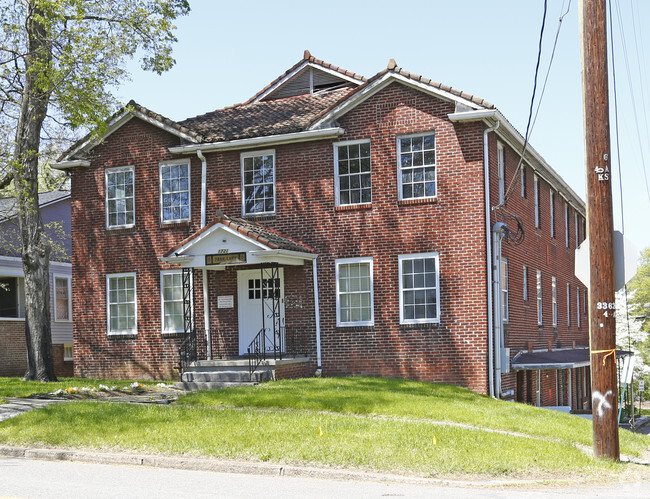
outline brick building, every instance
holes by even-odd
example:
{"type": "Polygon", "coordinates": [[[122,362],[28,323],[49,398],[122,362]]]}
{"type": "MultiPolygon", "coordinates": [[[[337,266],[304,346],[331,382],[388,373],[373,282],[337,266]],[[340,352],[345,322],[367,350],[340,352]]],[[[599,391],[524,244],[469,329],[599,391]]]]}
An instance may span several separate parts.
{"type": "Polygon", "coordinates": [[[303,359],[303,364],[285,365],[283,375],[370,375],[401,377],[461,385],[481,393],[543,405],[571,405],[576,411],[588,407],[588,343],[585,288],[573,275],[573,251],[585,236],[584,203],[530,145],[519,163],[524,140],[493,104],[401,69],[393,61],[370,80],[317,59],[306,51],[302,60],[246,102],[175,123],[133,102],[114,116],[104,137],[82,139],[62,157],[58,167],[71,173],[72,193],[75,372],[80,376],[172,378],[179,363],[181,344],[190,342],[200,358],[240,357],[261,347],[303,359]]]}
{"type": "MultiPolygon", "coordinates": [[[[39,207],[46,232],[53,242],[49,270],[50,306],[52,351],[56,376],[73,376],[73,351],[72,296],[71,281],[72,269],[70,261],[71,250],[70,233],[70,191],[54,191],[39,193],[39,207]]],[[[0,376],[23,376],[28,368],[25,333],[25,308],[23,263],[20,254],[20,240],[16,215],[16,198],[0,198],[0,376]]]]}

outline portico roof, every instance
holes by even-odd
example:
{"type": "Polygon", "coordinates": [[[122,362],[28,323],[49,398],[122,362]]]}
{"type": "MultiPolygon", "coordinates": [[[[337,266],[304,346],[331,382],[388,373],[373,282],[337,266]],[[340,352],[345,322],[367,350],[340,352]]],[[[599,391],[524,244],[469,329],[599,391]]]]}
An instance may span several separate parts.
{"type": "MultiPolygon", "coordinates": [[[[590,350],[587,348],[572,348],[559,350],[531,352],[520,352],[511,360],[511,368],[514,370],[565,369],[583,367],[590,365],[590,350]]],[[[619,358],[630,355],[633,352],[616,350],[616,357],[619,358]]]]}
{"type": "Polygon", "coordinates": [[[249,265],[267,263],[276,263],[290,265],[302,265],[307,260],[314,260],[317,256],[313,249],[288,237],[269,227],[253,221],[227,216],[218,211],[215,220],[171,249],[161,258],[163,262],[180,265],[181,267],[206,268],[220,270],[232,265],[249,265]]]}

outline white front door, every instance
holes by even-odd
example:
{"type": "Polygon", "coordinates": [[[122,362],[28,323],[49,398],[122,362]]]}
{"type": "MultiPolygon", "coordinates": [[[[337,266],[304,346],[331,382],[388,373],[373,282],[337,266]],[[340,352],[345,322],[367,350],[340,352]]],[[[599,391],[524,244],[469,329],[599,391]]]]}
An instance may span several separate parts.
{"type": "Polygon", "coordinates": [[[284,326],[284,300],[283,269],[279,268],[277,282],[272,282],[266,274],[262,277],[260,269],[238,271],[237,283],[238,291],[239,348],[239,354],[244,355],[248,353],[248,347],[263,327],[267,328],[267,347],[272,349],[274,329],[278,331],[280,326],[284,326]],[[270,307],[271,297],[274,292],[279,294],[279,316],[274,318],[270,307]],[[266,298],[264,310],[262,307],[262,297],[266,298]],[[275,329],[273,323],[275,319],[275,329]]]}

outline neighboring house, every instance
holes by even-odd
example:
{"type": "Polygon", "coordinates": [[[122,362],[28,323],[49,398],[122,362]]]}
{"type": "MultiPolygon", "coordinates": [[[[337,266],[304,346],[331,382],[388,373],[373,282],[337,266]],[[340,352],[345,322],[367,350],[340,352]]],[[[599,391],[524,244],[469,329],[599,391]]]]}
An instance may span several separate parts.
{"type": "MultiPolygon", "coordinates": [[[[52,241],[52,250],[49,270],[50,296],[51,332],[55,373],[59,376],[73,376],[73,341],[71,279],[72,269],[70,261],[71,250],[70,231],[70,191],[53,191],[39,194],[39,207],[46,232],[52,241]]],[[[16,198],[0,198],[0,376],[23,376],[27,368],[27,354],[25,334],[25,314],[24,275],[22,261],[20,254],[20,240],[16,217],[16,198]]]]}
{"type": "Polygon", "coordinates": [[[586,289],[573,274],[574,249],[585,237],[585,204],[530,145],[518,170],[524,139],[497,109],[484,100],[403,70],[393,62],[369,80],[305,54],[302,60],[246,102],[175,123],[133,102],[113,117],[104,136],[79,141],[60,160],[58,167],[71,173],[72,194],[75,373],[82,376],[171,378],[179,361],[179,347],[190,338],[203,358],[236,357],[256,350],[266,331],[267,348],[307,355],[309,362],[294,374],[393,376],[462,385],[476,392],[542,405],[571,405],[574,410],[590,409],[586,289]]]}

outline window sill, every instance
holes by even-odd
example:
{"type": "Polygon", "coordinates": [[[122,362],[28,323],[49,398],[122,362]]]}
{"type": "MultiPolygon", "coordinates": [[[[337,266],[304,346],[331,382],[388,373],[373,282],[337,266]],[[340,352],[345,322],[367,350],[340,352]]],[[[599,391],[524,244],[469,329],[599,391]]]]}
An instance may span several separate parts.
{"type": "Polygon", "coordinates": [[[172,332],[166,331],[162,331],[161,334],[162,338],[166,339],[183,338],[185,337],[185,333],[184,331],[172,332]]]}
{"type": "Polygon", "coordinates": [[[344,205],[335,206],[334,209],[335,212],[345,212],[349,211],[368,210],[372,210],[372,203],[362,203],[358,204],[344,205]]]}
{"type": "Polygon", "coordinates": [[[374,325],[347,325],[341,324],[343,325],[337,325],[337,328],[346,330],[347,331],[355,332],[374,331],[374,325]]]}
{"type": "Polygon", "coordinates": [[[250,220],[256,222],[264,222],[275,221],[276,217],[275,213],[271,214],[247,214],[243,215],[243,219],[250,220]]]}
{"type": "Polygon", "coordinates": [[[134,339],[138,336],[137,332],[130,332],[122,333],[108,332],[106,336],[110,339],[134,339]]]}
{"type": "Polygon", "coordinates": [[[441,326],[439,321],[437,322],[433,322],[411,323],[400,323],[400,330],[409,330],[432,329],[437,329],[441,326]]]}
{"type": "Polygon", "coordinates": [[[1,321],[16,322],[25,321],[25,318],[23,317],[17,317],[19,318],[13,317],[0,317],[0,323],[1,321]]]}
{"type": "Polygon", "coordinates": [[[160,229],[167,229],[190,227],[191,225],[191,221],[185,220],[184,221],[180,221],[176,222],[175,221],[167,222],[161,222],[160,225],[160,229]]]}
{"type": "Polygon", "coordinates": [[[425,204],[438,204],[438,196],[433,197],[418,198],[412,199],[408,199],[398,200],[398,206],[407,206],[425,204]]]}
{"type": "Polygon", "coordinates": [[[128,227],[108,228],[106,229],[106,233],[110,235],[130,234],[135,232],[135,226],[131,226],[133,227],[128,227]]]}

